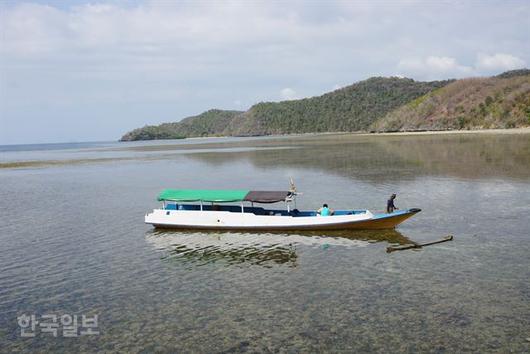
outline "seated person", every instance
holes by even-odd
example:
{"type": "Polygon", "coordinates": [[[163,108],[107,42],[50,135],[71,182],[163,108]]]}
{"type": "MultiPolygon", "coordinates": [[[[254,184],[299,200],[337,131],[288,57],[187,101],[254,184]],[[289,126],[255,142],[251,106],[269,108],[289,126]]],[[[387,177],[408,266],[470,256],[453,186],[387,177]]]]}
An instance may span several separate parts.
{"type": "Polygon", "coordinates": [[[327,204],[323,204],[323,206],[319,209],[317,210],[317,214],[321,216],[329,216],[333,215],[334,211],[333,210],[329,208],[327,204]]]}

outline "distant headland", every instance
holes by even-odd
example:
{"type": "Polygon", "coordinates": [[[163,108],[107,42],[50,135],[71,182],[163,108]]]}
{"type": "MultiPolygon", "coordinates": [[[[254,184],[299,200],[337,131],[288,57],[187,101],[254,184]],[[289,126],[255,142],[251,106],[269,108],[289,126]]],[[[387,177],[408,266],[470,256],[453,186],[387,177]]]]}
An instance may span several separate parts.
{"type": "Polygon", "coordinates": [[[264,102],[256,104],[246,111],[210,110],[196,116],[189,117],[176,122],[138,128],[123,135],[121,141],[147,140],[215,136],[261,136],[266,135],[335,132],[390,132],[498,129],[530,127],[530,69],[521,69],[506,72],[496,76],[425,82],[421,82],[406,78],[390,77],[374,77],[316,97],[278,102],[264,102]]]}

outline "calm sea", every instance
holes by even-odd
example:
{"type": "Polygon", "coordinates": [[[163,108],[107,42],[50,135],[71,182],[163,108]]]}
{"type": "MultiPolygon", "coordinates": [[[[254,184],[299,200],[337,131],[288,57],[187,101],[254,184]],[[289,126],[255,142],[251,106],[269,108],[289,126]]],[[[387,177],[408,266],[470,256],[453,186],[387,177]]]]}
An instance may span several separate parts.
{"type": "Polygon", "coordinates": [[[522,353],[530,350],[530,134],[457,134],[451,135],[379,136],[337,135],[255,138],[220,138],[128,143],[87,143],[0,147],[0,352],[280,352],[284,353],[347,352],[522,353]],[[333,208],[365,208],[382,211],[390,194],[397,193],[398,208],[420,207],[423,211],[391,232],[242,233],[157,231],[143,222],[145,213],[159,206],[155,196],[164,188],[202,188],[287,189],[290,176],[301,193],[298,209],[315,209],[325,202],[333,208]],[[455,240],[416,251],[384,252],[389,245],[433,240],[452,234],[455,240]],[[90,324],[82,319],[98,319],[92,334],[86,334],[90,324]]]}

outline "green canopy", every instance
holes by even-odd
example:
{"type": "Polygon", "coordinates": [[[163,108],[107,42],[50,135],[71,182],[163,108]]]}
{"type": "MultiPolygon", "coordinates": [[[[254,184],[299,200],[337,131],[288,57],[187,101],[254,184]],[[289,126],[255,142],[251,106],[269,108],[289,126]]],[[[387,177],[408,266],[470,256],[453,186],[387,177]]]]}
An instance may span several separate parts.
{"type": "Polygon", "coordinates": [[[192,202],[196,201],[213,202],[232,202],[243,201],[245,197],[249,192],[249,190],[184,190],[166,189],[161,192],[158,197],[158,201],[171,201],[192,202]]]}

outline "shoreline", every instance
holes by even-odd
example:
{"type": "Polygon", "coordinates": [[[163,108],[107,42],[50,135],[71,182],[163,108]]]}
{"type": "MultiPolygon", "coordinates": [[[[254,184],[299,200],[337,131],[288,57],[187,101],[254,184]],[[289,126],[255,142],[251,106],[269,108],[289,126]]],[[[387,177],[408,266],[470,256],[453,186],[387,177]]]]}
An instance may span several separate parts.
{"type": "Polygon", "coordinates": [[[460,130],[435,130],[413,131],[381,132],[367,132],[363,131],[349,132],[316,132],[302,133],[280,134],[263,135],[243,136],[212,136],[192,137],[180,139],[158,139],[146,140],[116,141],[121,143],[142,142],[171,141],[175,140],[179,141],[202,140],[214,138],[224,139],[237,138],[267,138],[316,136],[339,135],[372,136],[382,136],[435,135],[464,134],[530,134],[530,127],[523,127],[521,128],[516,128],[498,129],[500,128],[490,129],[460,130]]]}
{"type": "MultiPolygon", "coordinates": [[[[354,132],[329,132],[255,136],[251,137],[198,137],[186,139],[170,140],[168,139],[137,141],[130,145],[120,146],[119,141],[114,145],[96,149],[92,148],[88,150],[105,153],[115,151],[126,151],[130,150],[142,152],[150,152],[174,150],[179,150],[184,153],[189,150],[206,149],[214,150],[238,147],[269,146],[273,147],[285,141],[292,140],[291,145],[300,142],[313,142],[346,141],[355,140],[377,142],[378,138],[394,140],[405,137],[450,136],[466,135],[485,136],[508,136],[530,138],[530,127],[523,128],[499,129],[464,130],[428,131],[389,132],[382,133],[354,132]]],[[[86,158],[44,159],[0,159],[0,171],[7,169],[39,168],[43,167],[73,165],[88,163],[101,163],[122,160],[134,160],[134,157],[96,155],[90,158],[86,158]]],[[[153,156],[141,156],[140,159],[145,160],[153,159],[153,156]]],[[[25,151],[35,151],[33,150],[21,150],[25,151]]]]}
{"type": "Polygon", "coordinates": [[[530,134],[530,127],[521,127],[523,128],[493,129],[459,130],[436,130],[414,131],[380,132],[366,132],[362,131],[352,132],[319,132],[303,133],[281,134],[266,135],[246,136],[215,136],[193,137],[178,139],[162,139],[140,140],[123,141],[119,140],[111,141],[90,141],[68,142],[36,143],[10,144],[0,145],[0,147],[28,146],[35,145],[57,145],[95,143],[93,144],[104,143],[124,143],[147,142],[160,142],[177,140],[178,141],[203,140],[213,138],[225,139],[234,138],[263,138],[286,137],[318,136],[335,135],[377,136],[386,136],[431,135],[467,134],[530,134]]]}
{"type": "MultiPolygon", "coordinates": [[[[381,132],[367,132],[363,131],[347,132],[325,132],[303,133],[283,134],[267,135],[251,136],[254,137],[289,137],[312,136],[341,135],[370,136],[397,136],[420,135],[438,135],[461,134],[530,134],[530,126],[528,127],[500,129],[502,128],[488,129],[462,130],[433,130],[411,131],[381,132]]],[[[234,136],[224,136],[230,138],[234,136]]],[[[191,137],[186,139],[192,139],[191,137]]]]}
{"type": "Polygon", "coordinates": [[[364,136],[396,136],[419,135],[437,135],[460,134],[530,134],[530,127],[524,127],[522,128],[492,129],[461,130],[437,130],[429,131],[431,130],[421,131],[413,131],[391,132],[385,132],[363,133],[357,134],[364,136]]]}

